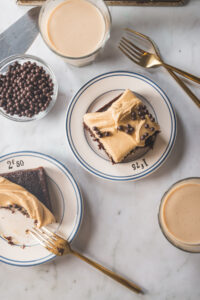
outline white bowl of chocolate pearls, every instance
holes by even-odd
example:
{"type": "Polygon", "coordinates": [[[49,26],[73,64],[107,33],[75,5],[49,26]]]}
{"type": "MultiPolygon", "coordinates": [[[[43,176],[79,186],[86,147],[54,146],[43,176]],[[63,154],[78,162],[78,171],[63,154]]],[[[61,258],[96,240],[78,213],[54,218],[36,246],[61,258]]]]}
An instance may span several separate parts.
{"type": "Polygon", "coordinates": [[[54,105],[56,101],[58,92],[58,86],[56,78],[50,67],[43,61],[39,58],[31,55],[27,55],[17,55],[8,57],[0,63],[0,114],[11,120],[19,122],[26,122],[40,119],[47,115],[54,105]]]}

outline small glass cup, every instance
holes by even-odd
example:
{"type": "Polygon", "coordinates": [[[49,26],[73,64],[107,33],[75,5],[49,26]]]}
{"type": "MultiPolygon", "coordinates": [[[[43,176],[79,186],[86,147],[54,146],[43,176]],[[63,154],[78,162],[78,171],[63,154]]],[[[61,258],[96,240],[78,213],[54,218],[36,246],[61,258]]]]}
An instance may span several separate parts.
{"type": "Polygon", "coordinates": [[[79,57],[71,57],[65,56],[56,51],[52,46],[49,40],[47,31],[48,25],[47,27],[48,20],[53,9],[63,2],[65,2],[68,0],[47,0],[42,7],[40,12],[39,19],[39,26],[41,35],[44,41],[49,48],[66,62],[73,65],[80,67],[86,65],[87,65],[93,62],[99,53],[104,47],[106,43],[110,36],[111,20],[111,16],[109,10],[107,6],[103,0],[85,0],[87,1],[94,5],[99,9],[103,16],[105,23],[105,32],[104,37],[99,47],[93,52],[85,56],[79,57]]]}
{"type": "Polygon", "coordinates": [[[185,183],[193,182],[197,181],[196,182],[200,183],[200,177],[189,177],[191,178],[186,178],[179,181],[175,183],[166,191],[161,200],[160,206],[159,208],[158,219],[161,230],[164,235],[169,242],[174,246],[184,251],[191,253],[200,253],[200,242],[197,244],[193,244],[181,241],[182,240],[177,239],[174,235],[170,233],[166,226],[164,222],[163,211],[164,213],[164,206],[165,200],[169,193],[176,187],[178,187],[185,183]]]}
{"type": "Polygon", "coordinates": [[[7,118],[13,121],[20,122],[28,122],[41,119],[47,115],[53,107],[57,99],[58,91],[58,84],[55,76],[49,65],[48,65],[41,59],[35,56],[26,54],[21,54],[23,55],[14,55],[7,58],[0,62],[0,74],[5,74],[10,66],[17,62],[21,64],[23,64],[28,61],[32,63],[36,63],[38,67],[43,67],[43,68],[48,75],[49,73],[49,75],[52,80],[54,87],[52,98],[49,104],[45,110],[40,112],[36,114],[31,117],[27,117],[23,116],[19,117],[18,115],[11,115],[7,113],[6,112],[1,106],[0,109],[0,115],[2,115],[7,118]]]}

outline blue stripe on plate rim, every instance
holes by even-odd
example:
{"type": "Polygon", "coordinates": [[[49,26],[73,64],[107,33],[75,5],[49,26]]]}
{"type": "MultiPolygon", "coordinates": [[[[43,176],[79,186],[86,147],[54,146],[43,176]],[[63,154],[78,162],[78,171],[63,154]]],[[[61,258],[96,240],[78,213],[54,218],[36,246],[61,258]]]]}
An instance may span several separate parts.
{"type": "MultiPolygon", "coordinates": [[[[20,154],[24,156],[30,156],[41,157],[46,160],[49,161],[58,167],[65,175],[70,181],[73,187],[78,205],[77,219],[78,217],[79,219],[78,223],[74,226],[73,230],[69,237],[70,242],[72,242],[79,230],[81,225],[83,214],[83,201],[80,189],[78,185],[73,176],[66,166],[56,159],[48,155],[39,152],[33,151],[17,151],[19,152],[14,152],[1,156],[0,157],[0,162],[4,159],[2,158],[8,157],[8,158],[13,155],[18,156],[20,154]]],[[[48,262],[54,258],[55,258],[55,254],[50,254],[40,259],[33,260],[27,261],[20,261],[16,260],[8,259],[0,255],[0,261],[9,265],[24,267],[39,265],[48,262]]]]}
{"type": "Polygon", "coordinates": [[[114,71],[112,72],[108,72],[95,77],[82,86],[71,100],[67,110],[66,121],[66,132],[68,143],[74,155],[78,161],[86,170],[95,175],[104,179],[116,181],[128,181],[137,180],[148,175],[156,170],[160,166],[161,166],[169,155],[174,145],[176,137],[177,129],[176,120],[176,116],[171,103],[168,97],[162,89],[154,82],[150,79],[143,75],[137,73],[126,71],[114,71]],[[80,155],[76,149],[74,145],[71,133],[71,118],[74,107],[76,103],[87,88],[94,84],[94,83],[109,77],[113,77],[116,76],[125,76],[137,78],[142,80],[154,88],[160,95],[165,102],[169,111],[171,120],[171,124],[172,128],[169,142],[164,153],[162,155],[157,162],[154,163],[151,167],[137,175],[121,176],[115,176],[103,173],[95,169],[84,160],[80,155]]]}

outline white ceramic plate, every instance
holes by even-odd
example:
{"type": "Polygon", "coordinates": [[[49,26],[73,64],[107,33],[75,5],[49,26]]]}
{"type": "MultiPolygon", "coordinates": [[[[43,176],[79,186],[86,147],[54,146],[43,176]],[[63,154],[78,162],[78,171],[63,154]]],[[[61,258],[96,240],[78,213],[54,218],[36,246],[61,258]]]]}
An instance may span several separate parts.
{"type": "Polygon", "coordinates": [[[102,178],[117,181],[123,181],[136,180],[144,177],[150,174],[162,165],[169,155],[175,142],[176,132],[176,119],[174,111],[168,98],[158,85],[142,75],[130,72],[122,71],[116,71],[103,74],[94,78],[88,82],[79,90],[70,103],[67,113],[66,122],[66,128],[67,138],[70,147],[74,155],[80,164],[89,172],[102,178]],[[126,89],[130,89],[141,98],[160,125],[161,132],[157,137],[153,150],[149,150],[146,154],[136,160],[122,163],[114,165],[113,166],[101,149],[100,151],[88,134],[83,128],[83,115],[87,112],[92,112],[97,110],[110,101],[115,97],[126,89]]]}
{"type": "MultiPolygon", "coordinates": [[[[83,211],[82,199],[80,191],[78,186],[68,169],[58,161],[51,157],[37,152],[24,151],[10,154],[0,157],[0,173],[10,172],[25,169],[36,168],[40,166],[44,167],[47,177],[47,182],[53,211],[58,223],[50,225],[53,230],[58,231],[70,242],[72,241],[77,233],[81,223],[83,211]]],[[[21,213],[16,213],[11,216],[10,210],[0,209],[0,232],[6,236],[12,236],[19,245],[13,246],[10,245],[0,236],[0,261],[13,265],[22,266],[28,266],[37,265],[48,261],[54,258],[56,256],[49,252],[35,241],[30,235],[24,234],[24,228],[22,225],[25,218],[21,213]],[[22,245],[26,247],[23,249],[22,245]]],[[[26,222],[30,222],[33,220],[27,219],[26,222]]]]}

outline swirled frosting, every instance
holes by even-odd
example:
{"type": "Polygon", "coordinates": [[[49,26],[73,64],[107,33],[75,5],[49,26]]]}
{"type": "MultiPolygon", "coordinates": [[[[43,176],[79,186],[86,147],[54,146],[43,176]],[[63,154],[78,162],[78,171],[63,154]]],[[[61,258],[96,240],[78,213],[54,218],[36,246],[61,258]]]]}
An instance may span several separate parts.
{"type": "Polygon", "coordinates": [[[151,115],[147,113],[141,117],[137,114],[139,110],[143,105],[142,101],[136,97],[136,95],[129,90],[126,90],[107,110],[103,112],[99,112],[89,113],[85,114],[83,118],[84,123],[101,143],[107,153],[116,163],[121,161],[132,151],[137,147],[144,147],[146,139],[151,136],[160,130],[159,126],[151,115]],[[126,130],[127,126],[133,127],[133,132],[129,132],[128,134],[126,130]],[[109,133],[108,136],[104,135],[101,138],[98,134],[98,131],[103,134],[107,132],[109,133]],[[130,116],[135,113],[136,117],[135,120],[130,116]],[[121,125],[125,130],[118,130],[121,125]]]}
{"type": "Polygon", "coordinates": [[[13,207],[18,206],[24,209],[28,214],[30,218],[37,221],[37,226],[40,227],[47,225],[51,223],[55,222],[55,218],[51,212],[33,195],[30,193],[25,189],[19,185],[13,183],[3,177],[0,176],[0,207],[13,207]]]}

